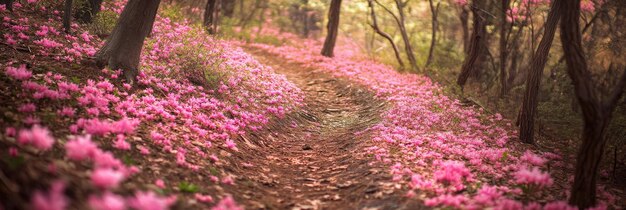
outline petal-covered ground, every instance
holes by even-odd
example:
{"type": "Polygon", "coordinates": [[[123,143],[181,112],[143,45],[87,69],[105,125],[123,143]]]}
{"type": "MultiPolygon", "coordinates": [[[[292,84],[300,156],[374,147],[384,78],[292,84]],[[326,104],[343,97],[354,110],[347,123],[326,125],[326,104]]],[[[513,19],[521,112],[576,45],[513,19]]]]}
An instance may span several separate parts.
{"type": "MultiPolygon", "coordinates": [[[[280,46],[260,44],[249,44],[255,47],[289,60],[309,67],[321,69],[330,74],[364,85],[374,91],[379,99],[390,102],[390,108],[382,114],[383,121],[369,128],[375,132],[371,140],[377,144],[367,149],[378,161],[388,164],[394,181],[402,184],[407,190],[406,196],[422,200],[429,207],[449,207],[465,209],[482,209],[486,208],[511,209],[570,209],[565,200],[573,177],[562,174],[565,169],[571,170],[573,161],[564,160],[560,154],[539,151],[516,141],[514,128],[509,120],[503,119],[501,115],[487,113],[482,109],[467,106],[448,96],[443,88],[425,76],[400,73],[390,67],[365,58],[357,51],[358,47],[348,44],[339,47],[334,58],[330,59],[319,55],[321,42],[313,40],[301,40],[296,44],[280,46]]],[[[601,186],[598,193],[602,201],[597,208],[621,208],[622,203],[601,186]]]]}
{"type": "MultiPolygon", "coordinates": [[[[2,50],[1,77],[3,114],[0,126],[3,130],[2,142],[3,176],[11,179],[8,190],[3,188],[1,202],[9,208],[62,209],[71,205],[62,191],[69,187],[75,200],[84,199],[94,209],[123,209],[128,206],[137,209],[163,209],[174,204],[175,196],[165,197],[152,191],[166,190],[166,185],[174,185],[185,178],[173,177],[159,177],[160,171],[174,168],[187,176],[204,176],[216,185],[233,183],[232,177],[219,169],[221,157],[238,150],[236,137],[260,129],[273,118],[279,118],[303,104],[301,91],[282,76],[274,73],[238,48],[213,39],[201,30],[185,22],[174,22],[159,16],[142,54],[141,74],[135,87],[117,81],[121,71],[96,68],[90,59],[102,43],[101,39],[92,35],[81,25],[73,25],[73,35],[60,31],[60,4],[49,1],[22,4],[16,3],[13,14],[2,8],[2,50]],[[153,190],[130,192],[136,180],[155,184],[153,190]],[[27,185],[33,179],[42,179],[41,183],[52,183],[49,190],[29,189],[38,185],[27,185]],[[28,174],[17,172],[24,169],[28,174]],[[124,196],[115,194],[120,191],[124,196]]],[[[121,12],[122,2],[105,5],[106,10],[121,12]]],[[[194,197],[201,202],[212,202],[212,196],[198,193],[194,197]]],[[[177,188],[195,188],[193,184],[180,183],[177,188]]],[[[231,205],[233,199],[227,198],[224,205],[231,205]]],[[[71,204],[75,207],[86,204],[71,204]]]]}
{"type": "MultiPolygon", "coordinates": [[[[146,41],[141,61],[141,76],[134,86],[120,82],[120,71],[97,68],[92,58],[102,44],[102,38],[91,34],[87,25],[74,24],[70,35],[61,31],[62,1],[29,1],[14,4],[14,13],[0,6],[0,60],[0,127],[3,133],[0,137],[0,209],[144,209],[193,208],[240,209],[242,204],[255,208],[341,208],[380,199],[370,205],[391,207],[397,202],[418,201],[429,207],[472,209],[571,209],[565,202],[571,179],[565,171],[571,171],[570,158],[517,143],[511,122],[498,115],[465,105],[446,93],[445,89],[424,76],[400,73],[389,67],[365,58],[351,45],[339,46],[333,59],[319,56],[321,42],[301,39],[266,27],[263,34],[276,37],[290,44],[278,46],[214,39],[194,24],[158,16],[152,34],[146,41]],[[242,50],[240,46],[266,58],[263,64],[242,50]],[[275,72],[266,63],[270,63],[291,79],[275,72]],[[387,173],[379,173],[381,166],[387,173]]],[[[602,202],[597,208],[623,208],[624,203],[601,186],[599,193],[602,202]]],[[[120,13],[124,1],[104,4],[105,11],[120,13]]],[[[412,208],[426,208],[419,204],[412,208]]]]}

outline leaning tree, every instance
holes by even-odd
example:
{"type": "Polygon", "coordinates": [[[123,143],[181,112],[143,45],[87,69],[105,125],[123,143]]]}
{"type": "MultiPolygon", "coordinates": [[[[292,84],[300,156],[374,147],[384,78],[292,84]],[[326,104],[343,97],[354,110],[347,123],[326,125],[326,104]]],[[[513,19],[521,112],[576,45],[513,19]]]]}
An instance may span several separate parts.
{"type": "Polygon", "coordinates": [[[539,88],[542,74],[547,61],[561,13],[560,9],[563,0],[553,0],[552,5],[548,14],[547,20],[544,26],[544,35],[531,59],[531,63],[526,82],[526,88],[519,120],[520,124],[520,129],[519,136],[521,141],[525,143],[534,144],[534,118],[537,111],[539,88]]]}
{"type": "Polygon", "coordinates": [[[151,32],[156,15],[161,0],[129,0],[122,12],[112,33],[106,41],[105,45],[97,53],[96,58],[99,64],[103,65],[107,65],[112,69],[121,69],[128,83],[133,84],[139,72],[139,65],[141,52],[145,39],[151,32]]]}
{"type": "Polygon", "coordinates": [[[570,204],[575,205],[581,209],[586,209],[596,205],[596,182],[599,168],[607,141],[606,133],[614,111],[626,87],[626,68],[617,79],[616,85],[610,91],[600,91],[599,84],[594,82],[593,75],[588,66],[582,44],[582,34],[580,28],[580,0],[567,0],[563,4],[560,28],[562,46],[568,74],[572,81],[577,99],[582,110],[583,124],[582,141],[577,156],[574,182],[571,189],[570,204]]]}

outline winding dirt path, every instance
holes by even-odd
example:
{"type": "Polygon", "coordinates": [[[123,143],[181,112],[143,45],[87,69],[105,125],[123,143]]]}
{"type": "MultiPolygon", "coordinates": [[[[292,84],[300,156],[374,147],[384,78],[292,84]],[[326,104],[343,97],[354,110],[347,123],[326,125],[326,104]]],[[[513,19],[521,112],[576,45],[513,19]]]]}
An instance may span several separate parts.
{"type": "Polygon", "coordinates": [[[255,152],[237,158],[247,159],[254,165],[252,170],[248,169],[234,168],[232,172],[243,175],[238,178],[240,184],[232,193],[242,201],[248,209],[423,209],[419,202],[404,197],[404,190],[392,183],[388,171],[388,166],[376,164],[368,164],[374,159],[363,151],[368,145],[370,133],[366,129],[379,121],[379,115],[385,109],[384,102],[375,99],[372,93],[357,85],[326,75],[315,69],[305,68],[297,64],[287,62],[254,48],[250,48],[246,50],[252,54],[261,62],[272,67],[277,72],[283,74],[304,91],[306,105],[302,110],[272,124],[264,131],[255,133],[243,138],[248,143],[246,150],[255,152]]]}

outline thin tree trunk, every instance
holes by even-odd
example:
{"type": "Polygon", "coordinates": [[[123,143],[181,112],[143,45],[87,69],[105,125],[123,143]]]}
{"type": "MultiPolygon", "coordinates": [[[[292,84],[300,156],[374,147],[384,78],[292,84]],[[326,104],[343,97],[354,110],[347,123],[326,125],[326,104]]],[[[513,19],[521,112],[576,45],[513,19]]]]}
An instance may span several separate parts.
{"type": "Polygon", "coordinates": [[[399,23],[398,23],[402,38],[405,46],[405,50],[410,64],[413,70],[417,70],[418,68],[416,59],[412,47],[411,42],[406,29],[405,24],[404,5],[406,3],[402,3],[401,0],[395,0],[398,11],[399,17],[399,23]]]}
{"type": "Polygon", "coordinates": [[[469,11],[464,7],[462,8],[461,9],[460,18],[462,31],[463,47],[463,52],[467,54],[468,52],[469,54],[469,36],[470,38],[469,30],[469,26],[468,22],[469,18],[469,11]]]}
{"type": "Polygon", "coordinates": [[[73,0],[65,0],[65,5],[64,9],[63,22],[64,31],[69,34],[71,31],[71,26],[72,10],[73,0]]]}
{"type": "MultiPolygon", "coordinates": [[[[240,20],[239,25],[241,25],[242,29],[245,29],[256,13],[259,8],[260,8],[261,4],[261,0],[256,0],[253,10],[246,16],[240,20]]],[[[241,8],[243,11],[243,6],[241,8]]],[[[243,0],[242,3],[243,5],[243,0]]],[[[243,13],[242,14],[243,16],[243,13]]]]}
{"type": "Polygon", "coordinates": [[[233,16],[236,4],[236,1],[234,0],[226,0],[222,2],[221,6],[223,13],[222,13],[224,17],[232,18],[232,16],[233,16]]]}
{"type": "Polygon", "coordinates": [[[218,24],[220,0],[208,0],[206,5],[205,8],[203,24],[210,35],[211,34],[216,34],[217,32],[218,24]]]}
{"type": "Polygon", "coordinates": [[[334,57],[334,49],[338,32],[338,30],[340,15],[341,0],[332,0],[331,3],[328,15],[327,35],[322,49],[321,54],[327,57],[334,57]]]}
{"type": "Polygon", "coordinates": [[[145,39],[152,30],[153,25],[159,5],[160,0],[129,0],[124,8],[116,25],[112,33],[102,48],[98,52],[96,56],[99,64],[106,64],[112,69],[119,69],[123,70],[124,76],[129,83],[134,83],[136,77],[139,73],[139,65],[141,52],[145,39]]]}
{"type": "Polygon", "coordinates": [[[436,6],[434,5],[433,0],[429,0],[430,10],[431,8],[432,24],[432,31],[431,42],[429,50],[428,59],[427,57],[426,67],[429,67],[431,64],[433,59],[434,53],[435,48],[437,40],[438,22],[438,15],[440,3],[439,1],[436,6]]]}
{"type": "Polygon", "coordinates": [[[538,102],[537,98],[542,75],[552,44],[561,13],[560,9],[563,0],[553,0],[552,5],[547,18],[546,25],[542,39],[536,51],[532,57],[532,61],[526,82],[526,89],[523,101],[520,117],[520,128],[519,137],[521,141],[525,143],[534,144],[534,117],[536,113],[538,102]]]}
{"type": "Polygon", "coordinates": [[[626,68],[619,79],[617,84],[604,100],[600,96],[600,91],[596,90],[592,80],[592,74],[588,68],[582,45],[582,35],[579,24],[580,22],[580,0],[567,0],[563,6],[563,13],[560,26],[561,34],[561,39],[567,67],[567,71],[572,81],[577,98],[581,106],[581,110],[583,115],[583,128],[582,143],[579,148],[576,165],[574,182],[571,189],[571,195],[568,203],[576,206],[581,209],[586,209],[596,205],[596,182],[600,163],[606,143],[606,131],[612,117],[612,114],[626,86],[626,68]]]}
{"type": "Polygon", "coordinates": [[[507,92],[508,88],[506,67],[508,56],[508,51],[507,47],[508,39],[509,28],[509,24],[507,24],[507,13],[510,7],[510,0],[502,0],[501,3],[502,10],[500,14],[501,16],[500,40],[499,44],[500,52],[500,86],[501,84],[500,96],[501,98],[505,96],[507,92]]]}
{"type": "Polygon", "coordinates": [[[368,0],[368,5],[370,8],[371,12],[372,24],[370,24],[370,25],[377,34],[383,37],[389,42],[392,47],[394,51],[394,54],[398,62],[401,67],[405,67],[401,57],[399,50],[392,37],[388,34],[382,31],[379,27],[377,22],[377,18],[375,13],[375,9],[373,4],[373,0],[368,0]]]}
{"type": "Polygon", "coordinates": [[[461,69],[461,73],[459,75],[457,79],[457,84],[463,88],[472,72],[475,68],[475,64],[479,57],[485,46],[484,42],[486,37],[486,28],[483,19],[482,13],[482,9],[484,4],[484,0],[473,0],[471,8],[474,22],[473,25],[471,41],[469,47],[469,51],[467,56],[461,69]]]}

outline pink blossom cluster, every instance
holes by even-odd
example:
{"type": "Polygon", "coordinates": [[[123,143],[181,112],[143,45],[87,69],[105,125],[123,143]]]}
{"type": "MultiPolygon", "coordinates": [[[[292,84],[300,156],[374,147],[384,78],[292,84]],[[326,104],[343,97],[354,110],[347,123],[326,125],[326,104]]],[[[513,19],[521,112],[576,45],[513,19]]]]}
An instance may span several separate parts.
{"type": "MultiPolygon", "coordinates": [[[[60,31],[62,20],[62,12],[54,9],[54,5],[40,4],[34,2],[23,5],[16,1],[14,4],[15,11],[11,13],[5,9],[0,9],[0,12],[3,17],[0,21],[3,35],[0,40],[12,46],[37,51],[37,56],[45,56],[58,61],[79,62],[92,56],[95,55],[98,43],[94,36],[85,31],[79,33],[67,34],[60,31]],[[48,13],[44,16],[33,16],[32,13],[48,13]]],[[[78,29],[75,23],[71,30],[78,29]]]]}

